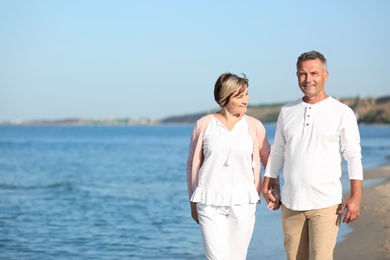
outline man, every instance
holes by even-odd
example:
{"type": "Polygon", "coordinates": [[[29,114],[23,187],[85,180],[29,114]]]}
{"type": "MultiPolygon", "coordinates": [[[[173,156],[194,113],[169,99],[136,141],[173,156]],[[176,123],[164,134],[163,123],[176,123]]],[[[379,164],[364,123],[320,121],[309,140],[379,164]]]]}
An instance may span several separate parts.
{"type": "Polygon", "coordinates": [[[278,205],[277,194],[273,192],[271,188],[283,167],[284,185],[281,191],[282,213],[282,224],[284,236],[284,246],[288,259],[303,259],[318,260],[333,259],[333,253],[342,213],[346,211],[343,222],[349,223],[359,217],[362,192],[363,173],[361,159],[360,137],[355,115],[350,108],[326,94],[324,87],[329,75],[326,59],[321,53],[314,51],[301,54],[297,62],[297,72],[298,84],[304,95],[302,99],[283,106],[279,114],[275,136],[262,187],[262,192],[270,209],[275,209],[278,205]],[[342,199],[342,187],[340,179],[342,172],[342,156],[348,162],[348,172],[351,188],[351,194],[344,203],[342,199]]]}

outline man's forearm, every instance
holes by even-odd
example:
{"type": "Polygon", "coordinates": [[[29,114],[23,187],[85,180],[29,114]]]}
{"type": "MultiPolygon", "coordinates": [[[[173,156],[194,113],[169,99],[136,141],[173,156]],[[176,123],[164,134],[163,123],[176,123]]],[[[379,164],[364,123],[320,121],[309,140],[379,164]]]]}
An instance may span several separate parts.
{"type": "Polygon", "coordinates": [[[362,180],[350,180],[351,192],[351,193],[350,197],[353,198],[360,200],[358,201],[360,202],[362,198],[362,180]]]}

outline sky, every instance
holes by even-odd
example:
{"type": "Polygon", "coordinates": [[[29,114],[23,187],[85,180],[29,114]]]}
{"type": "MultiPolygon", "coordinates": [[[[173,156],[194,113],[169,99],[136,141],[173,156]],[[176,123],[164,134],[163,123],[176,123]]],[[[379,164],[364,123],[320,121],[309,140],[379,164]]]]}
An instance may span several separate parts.
{"type": "Polygon", "coordinates": [[[219,109],[213,97],[213,90],[216,79],[223,73],[245,74],[249,80],[250,106],[294,101],[302,96],[297,84],[295,64],[298,56],[303,52],[315,50],[324,54],[328,61],[329,78],[325,87],[326,92],[333,97],[378,97],[390,94],[389,72],[390,52],[390,0],[364,0],[292,1],[286,0],[264,1],[257,0],[243,1],[216,0],[212,1],[149,0],[145,1],[92,0],[0,0],[0,121],[82,118],[89,119],[116,118],[145,118],[158,119],[219,109]]]}

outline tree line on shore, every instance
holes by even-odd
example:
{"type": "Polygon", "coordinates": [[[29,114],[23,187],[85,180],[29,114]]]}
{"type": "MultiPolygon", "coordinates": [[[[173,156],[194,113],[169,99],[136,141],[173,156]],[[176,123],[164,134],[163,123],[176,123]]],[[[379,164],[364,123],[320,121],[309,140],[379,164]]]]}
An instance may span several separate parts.
{"type": "MultiPolygon", "coordinates": [[[[390,124],[390,96],[386,96],[374,98],[371,97],[362,99],[358,96],[354,98],[338,98],[339,101],[349,106],[355,113],[359,124],[390,124]]],[[[269,123],[276,122],[281,108],[286,103],[278,103],[276,104],[271,104],[253,105],[248,107],[247,114],[256,118],[265,123],[269,123]]],[[[161,123],[194,123],[196,120],[205,115],[217,111],[208,111],[199,113],[170,117],[161,120],[161,123]]]]}

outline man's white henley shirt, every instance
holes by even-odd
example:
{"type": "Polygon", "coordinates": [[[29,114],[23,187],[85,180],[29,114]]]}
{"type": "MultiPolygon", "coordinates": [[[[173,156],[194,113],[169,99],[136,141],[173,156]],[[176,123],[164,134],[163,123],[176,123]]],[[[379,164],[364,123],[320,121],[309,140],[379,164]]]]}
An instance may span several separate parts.
{"type": "Polygon", "coordinates": [[[281,200],[286,207],[293,210],[310,210],[323,208],[342,203],[342,187],[340,179],[342,174],[341,164],[343,156],[348,164],[348,171],[349,179],[362,180],[363,176],[361,157],[360,137],[356,117],[352,109],[331,97],[315,104],[308,104],[300,100],[283,106],[279,115],[274,141],[265,174],[266,177],[277,178],[283,167],[284,183],[281,194],[281,200]]]}

